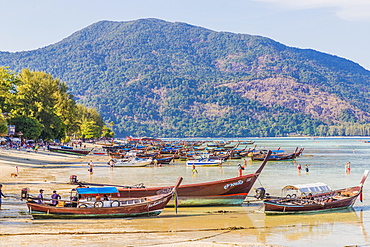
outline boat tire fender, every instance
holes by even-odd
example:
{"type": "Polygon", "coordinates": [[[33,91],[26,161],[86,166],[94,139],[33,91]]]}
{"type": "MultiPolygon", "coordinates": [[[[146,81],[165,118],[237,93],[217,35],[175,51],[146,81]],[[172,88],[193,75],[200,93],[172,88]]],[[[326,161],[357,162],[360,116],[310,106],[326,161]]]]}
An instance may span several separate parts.
{"type": "Polygon", "coordinates": [[[264,188],[262,187],[256,189],[256,193],[255,197],[258,199],[263,199],[265,195],[265,191],[266,192],[264,188]]]}
{"type": "Polygon", "coordinates": [[[296,198],[297,195],[296,194],[292,194],[291,197],[292,198],[296,198]]]}
{"type": "Polygon", "coordinates": [[[116,207],[120,206],[120,202],[117,200],[115,200],[111,202],[111,207],[116,207]]]}
{"type": "Polygon", "coordinates": [[[86,204],[82,204],[77,207],[79,208],[87,208],[87,205],[86,204]]]}
{"type": "Polygon", "coordinates": [[[103,207],[103,202],[99,201],[97,201],[94,203],[94,207],[98,208],[103,207]]]}
{"type": "Polygon", "coordinates": [[[289,194],[287,194],[286,197],[287,199],[291,199],[289,198],[293,197],[289,194]]]}

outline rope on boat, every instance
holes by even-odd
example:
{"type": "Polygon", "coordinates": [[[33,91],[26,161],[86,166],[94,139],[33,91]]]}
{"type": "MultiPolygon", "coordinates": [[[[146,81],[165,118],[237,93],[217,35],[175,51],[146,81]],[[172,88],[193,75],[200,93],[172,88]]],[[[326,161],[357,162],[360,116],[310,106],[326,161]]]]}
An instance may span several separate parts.
{"type": "Polygon", "coordinates": [[[257,181],[259,182],[262,187],[264,187],[260,180],[259,181],[259,177],[257,177],[257,181]]]}

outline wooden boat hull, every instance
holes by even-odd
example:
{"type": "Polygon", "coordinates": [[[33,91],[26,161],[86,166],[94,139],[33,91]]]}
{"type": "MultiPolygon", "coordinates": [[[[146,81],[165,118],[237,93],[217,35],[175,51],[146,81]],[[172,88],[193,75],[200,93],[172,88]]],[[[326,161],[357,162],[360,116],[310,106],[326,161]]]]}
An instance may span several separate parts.
{"type": "Polygon", "coordinates": [[[333,210],[339,210],[352,207],[356,200],[357,196],[346,199],[338,201],[321,204],[301,205],[294,205],[296,206],[291,205],[287,206],[288,205],[283,205],[270,202],[264,202],[265,206],[265,213],[268,214],[278,214],[301,213],[308,213],[333,210]]]}
{"type": "Polygon", "coordinates": [[[103,208],[105,207],[97,208],[84,208],[62,207],[58,207],[46,205],[39,204],[34,202],[27,202],[27,204],[29,211],[35,219],[42,218],[116,218],[140,216],[148,216],[159,215],[172,197],[172,194],[168,194],[167,196],[150,202],[146,202],[135,205],[131,205],[115,207],[103,208]]]}
{"type": "Polygon", "coordinates": [[[339,210],[352,207],[356,200],[362,193],[363,185],[369,173],[369,170],[366,170],[362,179],[359,186],[351,187],[343,189],[326,192],[319,193],[308,197],[292,198],[288,198],[268,199],[264,200],[264,208],[265,214],[281,214],[304,213],[314,213],[332,210],[339,210]]]}
{"type": "MultiPolygon", "coordinates": [[[[202,183],[181,185],[177,190],[178,196],[178,206],[199,206],[222,205],[241,205],[250,191],[252,187],[262,171],[266,163],[268,158],[271,153],[266,156],[267,158],[255,173],[218,181],[208,182],[202,183]]],[[[118,188],[121,198],[144,197],[157,194],[158,191],[165,191],[170,189],[170,187],[151,187],[149,188],[118,188]]],[[[171,201],[168,205],[172,205],[171,201]]]]}
{"type": "Polygon", "coordinates": [[[171,162],[172,160],[173,162],[174,157],[172,156],[168,157],[165,157],[155,158],[152,160],[156,160],[158,164],[170,164],[171,162]]]}
{"type": "MultiPolygon", "coordinates": [[[[288,154],[290,155],[274,156],[275,155],[270,156],[269,161],[276,161],[291,160],[295,159],[296,155],[294,154],[288,154]]],[[[253,156],[250,158],[254,161],[260,161],[264,160],[264,155],[262,156],[253,156]]]]}
{"type": "Polygon", "coordinates": [[[85,156],[90,153],[91,150],[68,149],[58,148],[49,147],[49,151],[54,152],[69,154],[85,156]]]}
{"type": "MultiPolygon", "coordinates": [[[[304,148],[302,148],[298,150],[298,146],[295,151],[295,152],[287,154],[279,153],[274,153],[270,156],[269,161],[283,161],[292,160],[300,156],[303,152],[304,148]]],[[[264,160],[265,154],[259,154],[257,155],[252,155],[251,157],[252,161],[260,161],[264,160]]]]}
{"type": "Polygon", "coordinates": [[[35,201],[31,200],[26,203],[30,213],[35,219],[50,218],[116,218],[140,216],[151,216],[160,214],[172,197],[183,179],[179,178],[177,184],[169,192],[148,197],[143,198],[119,199],[110,201],[96,201],[94,204],[87,206],[89,204],[81,204],[80,202],[76,202],[74,208],[72,203],[60,207],[47,204],[39,204],[35,201]],[[97,207],[97,202],[101,203],[101,206],[97,207]]]}
{"type": "MultiPolygon", "coordinates": [[[[238,205],[242,204],[259,175],[255,173],[242,176],[219,181],[194,184],[181,185],[178,189],[178,202],[179,206],[191,206],[214,205],[238,205]]],[[[149,188],[118,188],[121,198],[142,197],[153,195],[157,194],[158,191],[170,190],[170,187],[151,187],[149,188]]]]}
{"type": "Polygon", "coordinates": [[[292,205],[280,204],[268,201],[264,202],[265,208],[265,214],[277,214],[308,213],[319,212],[335,210],[339,210],[352,207],[356,200],[358,196],[357,194],[356,196],[350,197],[346,199],[330,202],[320,204],[298,205],[292,205]]]}

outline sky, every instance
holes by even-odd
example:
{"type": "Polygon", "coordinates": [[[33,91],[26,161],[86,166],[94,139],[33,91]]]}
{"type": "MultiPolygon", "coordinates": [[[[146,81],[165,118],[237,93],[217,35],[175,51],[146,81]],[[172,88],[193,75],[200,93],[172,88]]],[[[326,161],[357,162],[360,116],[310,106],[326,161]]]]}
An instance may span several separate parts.
{"type": "Polygon", "coordinates": [[[270,38],[285,45],[300,48],[307,48],[349,59],[370,70],[370,0],[62,0],[0,0],[0,51],[8,51],[13,52],[37,49],[57,42],[69,36],[73,33],[101,20],[122,21],[128,21],[145,18],[156,18],[172,22],[183,22],[217,31],[221,31],[257,35],[270,38]]]}

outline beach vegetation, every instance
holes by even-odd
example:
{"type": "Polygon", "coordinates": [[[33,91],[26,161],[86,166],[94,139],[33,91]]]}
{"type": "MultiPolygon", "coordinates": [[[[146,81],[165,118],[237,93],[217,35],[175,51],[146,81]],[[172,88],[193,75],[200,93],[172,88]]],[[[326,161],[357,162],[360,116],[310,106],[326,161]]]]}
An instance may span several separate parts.
{"type": "Polygon", "coordinates": [[[107,138],[107,139],[114,138],[115,134],[114,136],[114,132],[109,128],[110,127],[104,126],[102,130],[102,137],[107,138]]]}
{"type": "Polygon", "coordinates": [[[22,137],[26,139],[31,139],[36,140],[40,137],[43,130],[43,127],[41,123],[34,118],[27,116],[21,115],[17,115],[19,116],[13,116],[8,119],[7,120],[8,124],[17,126],[16,127],[16,132],[20,132],[24,135],[22,137]]]}
{"type": "Polygon", "coordinates": [[[84,122],[81,126],[81,137],[84,139],[92,139],[100,137],[100,130],[99,132],[100,127],[93,121],[88,121],[90,122],[84,122]]]}
{"type": "Polygon", "coordinates": [[[7,134],[8,130],[7,122],[1,113],[0,111],[0,135],[4,135],[7,134]]]}
{"type": "Polygon", "coordinates": [[[64,136],[66,137],[62,138],[61,142],[62,140],[62,143],[69,143],[71,140],[72,139],[68,136],[64,136]]]}
{"type": "Polygon", "coordinates": [[[45,72],[35,71],[25,69],[19,74],[12,72],[6,68],[0,68],[0,89],[5,93],[0,96],[0,111],[7,111],[9,116],[6,120],[6,124],[11,124],[16,126],[16,132],[22,132],[24,138],[50,140],[57,139],[61,140],[67,136],[79,137],[86,136],[92,136],[88,138],[100,138],[102,134],[102,130],[104,123],[99,113],[93,108],[88,108],[75,102],[73,95],[69,93],[67,84],[45,72]]]}
{"type": "Polygon", "coordinates": [[[10,71],[8,67],[0,67],[0,109],[4,112],[9,112],[13,105],[13,101],[15,93],[17,92],[16,87],[19,82],[18,77],[17,79],[16,73],[10,71]]]}

